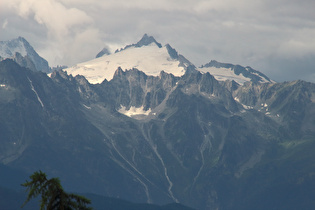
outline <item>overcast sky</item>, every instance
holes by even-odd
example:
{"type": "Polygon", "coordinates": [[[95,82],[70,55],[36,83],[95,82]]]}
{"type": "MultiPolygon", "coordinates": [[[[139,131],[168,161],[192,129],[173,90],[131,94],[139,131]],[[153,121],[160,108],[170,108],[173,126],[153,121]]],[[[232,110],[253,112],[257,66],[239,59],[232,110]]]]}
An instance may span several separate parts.
{"type": "Polygon", "coordinates": [[[180,53],[197,66],[207,63],[211,60],[249,66],[264,73],[272,79],[279,81],[289,81],[299,79],[315,82],[315,0],[188,0],[67,0],[0,0],[0,41],[9,40],[21,36],[27,39],[39,54],[49,62],[50,66],[63,65],[71,66],[77,63],[93,59],[100,50],[106,46],[113,51],[128,44],[136,43],[145,33],[155,37],[157,41],[164,45],[168,43],[180,53]]]}

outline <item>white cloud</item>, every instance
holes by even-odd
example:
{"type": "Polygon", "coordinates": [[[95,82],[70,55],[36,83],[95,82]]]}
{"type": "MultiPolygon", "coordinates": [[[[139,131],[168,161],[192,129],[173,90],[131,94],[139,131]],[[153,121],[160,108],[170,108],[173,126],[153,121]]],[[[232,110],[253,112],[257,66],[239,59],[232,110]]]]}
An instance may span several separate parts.
{"type": "Polygon", "coordinates": [[[63,36],[68,34],[72,27],[78,26],[84,24],[93,22],[92,18],[88,16],[85,12],[80,10],[76,8],[67,8],[59,2],[55,0],[24,0],[16,3],[15,7],[18,11],[19,15],[25,18],[34,18],[38,23],[46,26],[48,30],[48,33],[59,38],[63,36]]]}

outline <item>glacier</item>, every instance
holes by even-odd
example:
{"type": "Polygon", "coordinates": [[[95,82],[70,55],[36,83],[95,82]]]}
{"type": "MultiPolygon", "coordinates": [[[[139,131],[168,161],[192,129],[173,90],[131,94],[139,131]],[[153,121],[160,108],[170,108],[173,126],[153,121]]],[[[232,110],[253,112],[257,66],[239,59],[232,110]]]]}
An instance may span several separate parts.
{"type": "Polygon", "coordinates": [[[131,69],[135,68],[141,71],[150,76],[158,76],[162,70],[167,73],[171,73],[175,76],[180,76],[184,75],[185,71],[184,67],[180,66],[180,61],[175,59],[171,58],[166,47],[159,48],[154,42],[150,44],[139,48],[133,46],[121,51],[115,53],[110,55],[105,55],[101,57],[82,63],[76,65],[66,69],[67,73],[73,75],[71,76],[81,75],[85,76],[89,83],[93,84],[102,83],[105,79],[108,81],[112,79],[115,72],[119,67],[124,70],[127,69],[131,69]]]}

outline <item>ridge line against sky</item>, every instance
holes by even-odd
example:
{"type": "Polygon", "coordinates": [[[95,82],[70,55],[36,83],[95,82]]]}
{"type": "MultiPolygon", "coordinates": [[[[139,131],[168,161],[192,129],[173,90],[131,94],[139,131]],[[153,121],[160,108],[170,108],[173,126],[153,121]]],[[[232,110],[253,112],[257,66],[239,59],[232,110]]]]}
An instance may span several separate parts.
{"type": "Polygon", "coordinates": [[[315,82],[315,23],[315,0],[263,0],[241,0],[237,1],[229,0],[162,0],[158,1],[146,0],[106,0],[102,1],[64,0],[0,0],[0,41],[9,40],[22,36],[27,39],[37,52],[49,62],[50,66],[63,65],[71,65],[93,59],[97,53],[106,46],[112,51],[138,41],[144,33],[154,36],[156,40],[164,45],[168,43],[189,60],[198,66],[213,60],[254,67],[276,81],[285,81],[299,79],[315,82]]]}

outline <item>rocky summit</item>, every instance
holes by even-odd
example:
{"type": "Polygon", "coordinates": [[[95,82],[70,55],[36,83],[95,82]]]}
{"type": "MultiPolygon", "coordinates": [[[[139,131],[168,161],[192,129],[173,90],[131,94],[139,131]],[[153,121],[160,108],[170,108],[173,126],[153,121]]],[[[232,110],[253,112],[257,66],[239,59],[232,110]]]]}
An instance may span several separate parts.
{"type": "Polygon", "coordinates": [[[48,73],[50,73],[50,69],[47,61],[43,58],[38,55],[38,54],[30,44],[22,37],[18,37],[17,39],[13,39],[8,41],[0,41],[0,60],[7,59],[5,58],[10,58],[12,59],[20,65],[24,67],[26,67],[34,71],[40,71],[48,73]]]}

